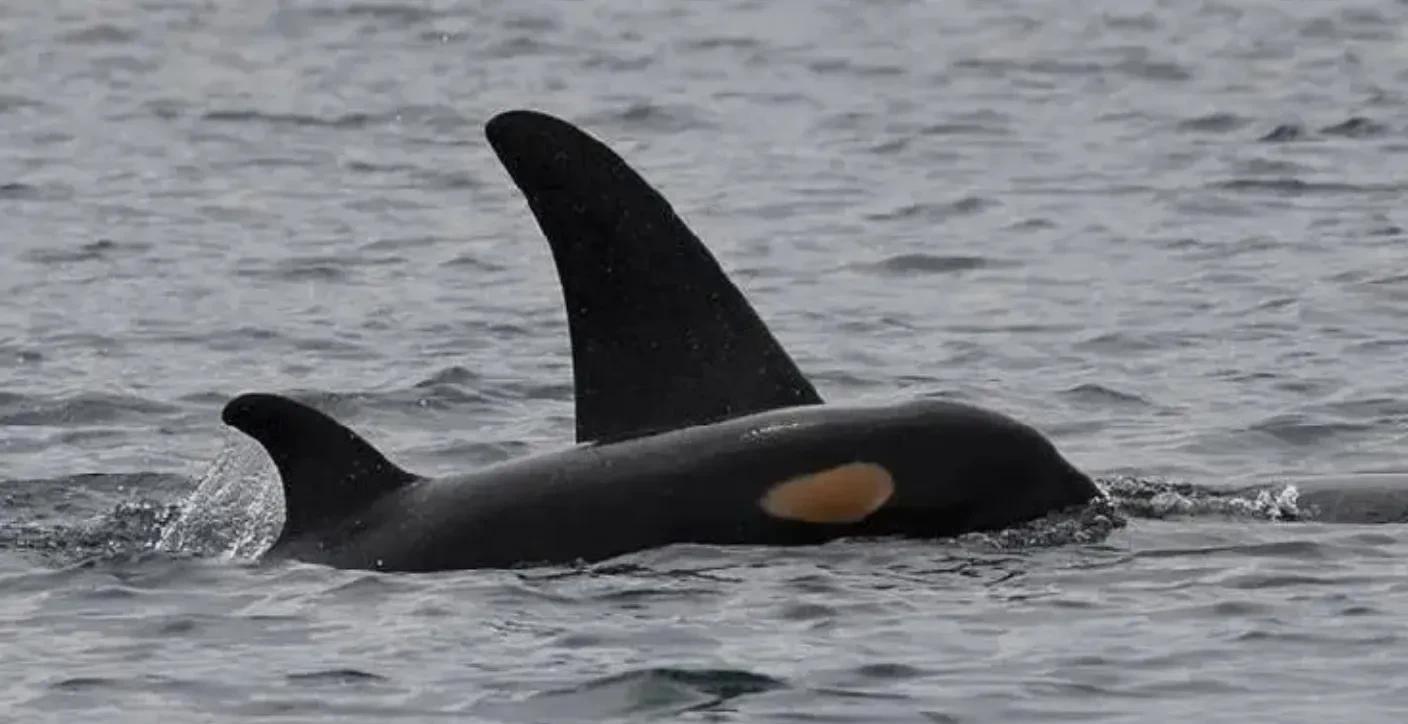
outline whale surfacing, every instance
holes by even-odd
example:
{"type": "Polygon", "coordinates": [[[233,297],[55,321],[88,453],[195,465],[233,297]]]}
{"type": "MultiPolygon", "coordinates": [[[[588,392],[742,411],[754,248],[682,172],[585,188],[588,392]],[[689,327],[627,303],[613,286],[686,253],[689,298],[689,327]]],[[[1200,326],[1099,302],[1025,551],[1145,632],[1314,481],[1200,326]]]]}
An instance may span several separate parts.
{"type": "Polygon", "coordinates": [[[555,452],[519,458],[452,477],[430,479],[402,470],[356,433],[312,407],[276,394],[246,393],[228,403],[221,419],[260,442],[275,464],[284,489],[287,513],[281,535],[266,554],[349,568],[420,571],[593,561],[673,543],[801,545],[859,536],[943,537],[1011,526],[1100,496],[1095,485],[1034,428],[991,410],[946,401],[920,400],[885,406],[826,405],[707,249],[656,190],[607,146],[565,121],[534,111],[510,111],[489,121],[485,133],[549,242],[564,296],[571,340],[578,445],[555,452]]]}

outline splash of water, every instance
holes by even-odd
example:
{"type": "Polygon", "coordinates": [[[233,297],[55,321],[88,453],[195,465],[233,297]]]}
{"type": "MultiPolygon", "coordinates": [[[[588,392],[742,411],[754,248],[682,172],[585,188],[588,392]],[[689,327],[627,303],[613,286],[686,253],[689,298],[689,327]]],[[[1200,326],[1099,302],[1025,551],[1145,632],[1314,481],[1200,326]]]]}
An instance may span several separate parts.
{"type": "Polygon", "coordinates": [[[259,447],[244,439],[231,438],[202,475],[196,488],[182,505],[180,515],[164,528],[156,547],[160,551],[222,557],[229,559],[253,559],[269,547],[278,535],[284,516],[284,502],[272,463],[259,447]]]}
{"type": "Polygon", "coordinates": [[[1296,521],[1305,517],[1299,505],[1299,490],[1293,485],[1233,490],[1219,490],[1186,483],[1175,483],[1161,480],[1130,477],[1117,477],[1096,481],[1111,499],[1118,510],[1134,517],[1158,519],[1173,517],[1222,516],[1273,521],[1296,521]]]}
{"type": "Polygon", "coordinates": [[[1049,513],[1043,517],[996,531],[970,533],[957,537],[960,542],[1004,549],[1023,549],[1099,543],[1115,531],[1125,527],[1128,521],[1111,498],[1101,496],[1083,505],[1049,513]]]}

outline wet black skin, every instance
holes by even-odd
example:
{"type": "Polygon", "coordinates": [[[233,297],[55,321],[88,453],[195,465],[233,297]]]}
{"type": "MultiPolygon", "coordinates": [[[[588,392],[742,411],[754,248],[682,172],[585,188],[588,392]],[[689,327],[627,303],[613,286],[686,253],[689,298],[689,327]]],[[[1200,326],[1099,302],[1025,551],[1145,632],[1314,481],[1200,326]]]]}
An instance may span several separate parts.
{"type": "Polygon", "coordinates": [[[228,404],[223,419],[263,443],[281,473],[288,520],[271,554],[348,567],[419,571],[599,559],[673,543],[798,545],[854,536],[938,537],[1005,527],[1096,498],[1099,490],[1034,429],[993,411],[931,399],[871,408],[828,406],[716,260],[660,193],[605,144],[563,120],[533,111],[509,111],[489,120],[484,133],[549,244],[562,289],[571,342],[578,447],[508,462],[452,478],[431,481],[401,470],[354,433],[317,411],[276,395],[244,395],[228,404]],[[854,462],[879,464],[893,477],[894,493],[877,511],[854,524],[803,523],[770,517],[758,504],[773,485],[854,462]]]}
{"type": "MultiPolygon", "coordinates": [[[[227,406],[225,420],[263,443],[279,467],[290,502],[290,524],[268,555],[352,568],[417,571],[590,561],[675,543],[798,545],[845,537],[896,536],[931,538],[1006,527],[1066,507],[1085,503],[1100,494],[1089,478],[1074,468],[1034,429],[994,412],[949,402],[925,400],[880,407],[809,406],[783,409],[611,444],[591,444],[499,464],[459,477],[425,480],[369,459],[356,470],[319,465],[299,473],[300,450],[327,451],[349,440],[365,445],[342,425],[294,401],[270,395],[245,395],[227,406]],[[850,462],[871,462],[884,466],[895,479],[895,494],[873,515],[853,525],[801,523],[771,518],[757,501],[776,483],[850,462]],[[366,495],[358,478],[394,478],[395,483],[360,506],[318,519],[295,513],[296,487],[319,492],[303,504],[323,509],[328,498],[350,500],[366,495]]],[[[342,453],[344,462],[359,453],[342,453]]]]}

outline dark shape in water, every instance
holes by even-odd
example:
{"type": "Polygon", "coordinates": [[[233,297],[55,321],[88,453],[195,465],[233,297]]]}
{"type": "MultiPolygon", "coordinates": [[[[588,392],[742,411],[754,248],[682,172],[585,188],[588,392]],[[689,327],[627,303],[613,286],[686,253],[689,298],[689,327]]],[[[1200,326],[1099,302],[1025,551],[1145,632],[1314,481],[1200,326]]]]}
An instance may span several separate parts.
{"type": "Polygon", "coordinates": [[[287,502],[286,523],[270,554],[344,567],[418,571],[599,560],[672,543],[797,545],[860,536],[940,537],[1007,527],[1099,497],[1099,490],[1032,427],[992,411],[930,399],[872,408],[825,405],[718,265],[658,193],[602,143],[561,120],[534,112],[516,110],[490,121],[486,134],[526,198],[553,250],[571,323],[580,439],[592,442],[550,454],[517,459],[451,478],[426,479],[401,470],[358,435],[310,406],[272,394],[245,394],[228,403],[222,419],[262,443],[279,470],[287,502]]]}
{"type": "Polygon", "coordinates": [[[1261,142],[1284,142],[1297,140],[1303,137],[1304,131],[1300,125],[1296,124],[1282,124],[1277,126],[1271,131],[1259,139],[1261,142]]]}

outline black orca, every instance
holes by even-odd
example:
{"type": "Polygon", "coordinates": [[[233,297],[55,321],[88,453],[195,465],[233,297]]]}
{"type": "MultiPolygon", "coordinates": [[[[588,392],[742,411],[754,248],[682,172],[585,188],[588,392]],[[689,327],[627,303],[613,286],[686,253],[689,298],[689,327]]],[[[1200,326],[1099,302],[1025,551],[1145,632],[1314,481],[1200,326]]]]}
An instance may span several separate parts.
{"type": "Polygon", "coordinates": [[[429,479],[401,470],[353,431],[311,407],[273,394],[244,394],[227,404],[222,420],[260,442],[277,466],[287,501],[285,527],[265,557],[284,557],[348,568],[419,571],[592,561],[674,543],[798,545],[849,537],[889,536],[942,537],[1015,525],[1101,496],[1099,489],[1034,428],[996,412],[936,399],[862,408],[826,405],[718,264],[662,196],[605,145],[563,120],[532,111],[512,111],[491,119],[485,133],[547,237],[562,284],[572,344],[578,445],[561,451],[513,460],[452,478],[429,479]]]}

